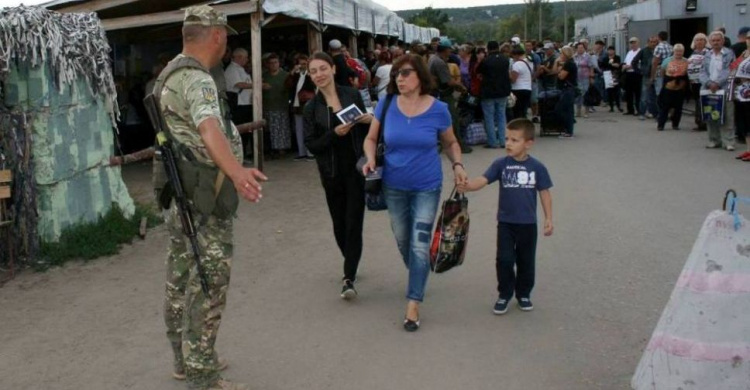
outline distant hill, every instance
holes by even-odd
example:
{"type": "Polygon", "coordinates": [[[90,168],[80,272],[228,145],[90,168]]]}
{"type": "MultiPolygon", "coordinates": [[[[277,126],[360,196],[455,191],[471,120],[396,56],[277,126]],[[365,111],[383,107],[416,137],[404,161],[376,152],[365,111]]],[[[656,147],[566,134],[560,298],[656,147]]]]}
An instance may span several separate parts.
{"type": "MultiPolygon", "coordinates": [[[[504,21],[506,26],[511,25],[517,30],[519,19],[522,26],[525,8],[525,4],[506,4],[500,5],[463,8],[456,8],[436,9],[448,15],[451,21],[448,25],[447,30],[442,32],[460,40],[495,39],[499,33],[508,33],[502,27],[504,21]],[[515,18],[516,24],[512,24],[507,20],[515,18]]],[[[613,0],[592,0],[588,1],[567,1],[567,11],[569,19],[569,36],[572,35],[573,25],[572,20],[589,17],[615,9],[613,5],[613,0]]],[[[543,31],[545,36],[560,35],[554,39],[561,39],[565,4],[562,0],[543,4],[543,31]]],[[[397,11],[398,15],[406,20],[422,9],[397,11]]],[[[535,21],[529,20],[529,36],[537,37],[538,28],[535,21]]],[[[636,3],[636,0],[621,0],[621,7],[636,3]]],[[[521,26],[521,31],[515,31],[521,35],[524,31],[521,26]]],[[[537,18],[536,13],[533,18],[537,18]]]]}

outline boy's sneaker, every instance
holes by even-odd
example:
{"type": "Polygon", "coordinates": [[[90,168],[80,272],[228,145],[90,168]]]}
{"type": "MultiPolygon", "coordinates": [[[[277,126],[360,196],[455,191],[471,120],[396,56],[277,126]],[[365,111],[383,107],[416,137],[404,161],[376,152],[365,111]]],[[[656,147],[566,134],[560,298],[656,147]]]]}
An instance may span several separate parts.
{"type": "Polygon", "coordinates": [[[341,298],[346,300],[350,300],[355,298],[357,295],[357,291],[355,290],[353,282],[349,280],[345,280],[341,292],[341,298]]]}
{"type": "Polygon", "coordinates": [[[507,299],[503,299],[501,298],[496,301],[496,302],[494,306],[493,313],[497,315],[501,315],[506,313],[508,310],[508,305],[509,303],[507,299]]]}
{"type": "Polygon", "coordinates": [[[530,299],[528,298],[519,298],[518,300],[518,304],[519,308],[523,311],[532,311],[534,308],[532,303],[530,299]]]}

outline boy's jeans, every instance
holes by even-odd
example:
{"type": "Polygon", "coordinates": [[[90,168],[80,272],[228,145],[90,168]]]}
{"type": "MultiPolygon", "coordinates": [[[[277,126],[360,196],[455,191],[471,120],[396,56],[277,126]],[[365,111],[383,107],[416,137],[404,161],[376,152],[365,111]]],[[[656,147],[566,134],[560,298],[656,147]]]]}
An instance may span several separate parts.
{"type": "Polygon", "coordinates": [[[487,136],[488,146],[493,147],[497,147],[505,144],[506,111],[507,97],[502,98],[488,99],[482,99],[481,104],[484,115],[484,123],[487,136]]]}
{"type": "Polygon", "coordinates": [[[423,191],[409,191],[390,188],[384,185],[384,193],[393,231],[399,251],[406,266],[409,271],[409,276],[407,292],[407,299],[419,302],[423,301],[426,284],[430,269],[429,255],[433,224],[435,219],[441,192],[440,188],[423,191]]]}
{"type": "Polygon", "coordinates": [[[503,299],[510,300],[515,293],[517,299],[524,298],[529,298],[535,282],[535,256],[537,236],[537,224],[516,224],[499,222],[497,229],[497,245],[496,268],[499,297],[503,299]]]}

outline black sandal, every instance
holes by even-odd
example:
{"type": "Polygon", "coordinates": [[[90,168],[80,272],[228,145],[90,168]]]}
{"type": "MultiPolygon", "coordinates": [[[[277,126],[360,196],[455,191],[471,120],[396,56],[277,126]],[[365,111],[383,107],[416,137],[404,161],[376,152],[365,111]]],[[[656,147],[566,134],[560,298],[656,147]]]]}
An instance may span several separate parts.
{"type": "Polygon", "coordinates": [[[414,332],[418,330],[420,326],[420,322],[418,318],[416,321],[415,321],[405,318],[404,321],[403,325],[404,329],[408,332],[414,332]]]}

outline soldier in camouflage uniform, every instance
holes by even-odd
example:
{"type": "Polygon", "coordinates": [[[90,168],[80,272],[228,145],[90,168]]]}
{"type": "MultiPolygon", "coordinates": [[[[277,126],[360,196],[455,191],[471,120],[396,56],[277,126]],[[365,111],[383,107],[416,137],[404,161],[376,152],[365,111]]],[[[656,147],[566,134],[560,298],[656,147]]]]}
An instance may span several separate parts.
{"type": "MultiPolygon", "coordinates": [[[[262,197],[259,182],[267,178],[256,169],[242,168],[242,144],[238,131],[225,114],[227,107],[221,99],[217,85],[207,70],[219,64],[226,47],[227,33],[237,33],[227,25],[225,16],[208,6],[197,6],[186,9],[183,31],[183,52],[173,62],[189,57],[199,62],[202,67],[181,67],[166,76],[161,89],[158,81],[154,93],[159,99],[159,108],[176,150],[184,151],[175,155],[181,158],[191,155],[195,163],[217,168],[234,186],[239,195],[250,201],[257,202],[262,197]]],[[[218,359],[214,346],[226,302],[233,252],[233,209],[230,216],[218,217],[214,214],[201,214],[197,207],[192,206],[203,267],[210,287],[208,297],[202,293],[194,258],[187,239],[184,235],[177,208],[174,201],[166,217],[171,241],[168,248],[165,317],[168,337],[173,347],[175,359],[175,379],[185,378],[191,388],[208,389],[246,389],[245,385],[234,384],[222,379],[218,372],[227,366],[218,359]]]]}

